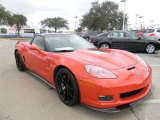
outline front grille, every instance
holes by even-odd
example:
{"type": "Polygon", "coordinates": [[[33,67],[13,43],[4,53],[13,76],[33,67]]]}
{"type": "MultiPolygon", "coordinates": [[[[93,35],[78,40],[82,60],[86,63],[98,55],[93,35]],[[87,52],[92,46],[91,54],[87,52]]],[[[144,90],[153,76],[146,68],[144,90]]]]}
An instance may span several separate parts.
{"type": "Polygon", "coordinates": [[[141,92],[144,88],[143,88],[133,91],[120,94],[120,98],[126,98],[137,94],[141,92]]]}

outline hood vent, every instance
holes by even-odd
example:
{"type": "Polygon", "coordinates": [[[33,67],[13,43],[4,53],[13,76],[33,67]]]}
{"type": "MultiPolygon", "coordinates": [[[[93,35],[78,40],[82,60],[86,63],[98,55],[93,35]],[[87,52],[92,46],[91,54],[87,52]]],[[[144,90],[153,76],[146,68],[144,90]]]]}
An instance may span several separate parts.
{"type": "Polygon", "coordinates": [[[131,68],[127,68],[127,70],[132,70],[136,68],[134,67],[129,67],[131,68]]]}

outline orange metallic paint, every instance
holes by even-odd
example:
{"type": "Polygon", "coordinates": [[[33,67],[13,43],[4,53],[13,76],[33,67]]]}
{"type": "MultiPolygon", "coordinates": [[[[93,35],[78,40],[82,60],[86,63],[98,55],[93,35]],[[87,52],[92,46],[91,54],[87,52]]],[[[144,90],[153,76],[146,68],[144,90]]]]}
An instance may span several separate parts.
{"type": "Polygon", "coordinates": [[[29,42],[19,42],[16,46],[16,48],[25,59],[24,62],[26,68],[39,75],[45,79],[54,86],[54,70],[59,66],[64,66],[70,70],[74,75],[77,80],[80,92],[80,99],[81,103],[97,108],[111,108],[116,106],[133,102],[143,98],[148,94],[151,88],[152,71],[150,67],[144,67],[144,65],[138,61],[136,57],[132,54],[128,52],[120,50],[113,50],[99,49],[107,53],[103,54],[95,54],[86,50],[77,50],[74,52],[55,53],[45,52],[38,51],[29,49],[29,42]],[[100,79],[93,77],[87,73],[84,67],[85,64],[92,64],[106,69],[111,71],[119,77],[116,79],[100,79]],[[144,90],[140,93],[127,98],[120,98],[121,93],[129,92],[135,90],[139,89],[144,87],[144,90]],[[104,96],[109,95],[113,96],[113,100],[108,102],[100,101],[98,99],[99,96],[104,96]],[[134,70],[127,70],[127,68],[132,66],[136,66],[134,70]]]}

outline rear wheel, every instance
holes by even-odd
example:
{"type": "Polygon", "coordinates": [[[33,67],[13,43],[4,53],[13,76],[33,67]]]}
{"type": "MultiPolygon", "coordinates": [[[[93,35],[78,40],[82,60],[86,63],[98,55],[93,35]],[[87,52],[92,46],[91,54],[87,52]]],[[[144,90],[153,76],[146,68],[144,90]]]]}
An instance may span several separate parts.
{"type": "Polygon", "coordinates": [[[145,49],[147,53],[151,54],[155,52],[155,45],[153,44],[148,44],[145,49]]]}
{"type": "Polygon", "coordinates": [[[55,82],[56,87],[58,94],[59,97],[63,103],[69,106],[71,106],[75,105],[79,103],[79,90],[78,85],[75,78],[72,73],[68,70],[64,68],[63,68],[59,70],[56,75],[55,82]]]}
{"type": "Polygon", "coordinates": [[[15,54],[16,65],[18,70],[21,71],[25,71],[25,66],[21,57],[18,51],[16,51],[15,54]]]}
{"type": "Polygon", "coordinates": [[[110,47],[111,46],[107,43],[102,43],[100,46],[100,48],[105,48],[109,49],[110,47]]]}

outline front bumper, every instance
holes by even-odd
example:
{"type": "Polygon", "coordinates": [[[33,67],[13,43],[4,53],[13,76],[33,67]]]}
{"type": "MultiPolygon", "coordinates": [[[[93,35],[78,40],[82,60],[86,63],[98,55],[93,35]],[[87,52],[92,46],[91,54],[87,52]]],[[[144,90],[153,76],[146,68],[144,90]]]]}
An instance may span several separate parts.
{"type": "Polygon", "coordinates": [[[152,85],[150,90],[148,94],[143,98],[139,100],[132,103],[122,105],[112,108],[110,108],[106,109],[108,108],[103,109],[99,108],[95,108],[90,106],[84,105],[87,107],[94,110],[101,112],[113,113],[120,112],[126,110],[130,108],[132,108],[136,106],[141,103],[142,103],[150,96],[154,89],[154,86],[152,85]]]}
{"type": "Polygon", "coordinates": [[[127,108],[130,108],[134,102],[135,102],[147,97],[149,95],[152,90],[152,82],[151,84],[152,78],[152,71],[150,67],[149,66],[144,68],[140,63],[139,63],[135,65],[135,69],[130,71],[126,70],[126,68],[124,69],[119,69],[114,71],[117,75],[118,77],[119,75],[118,79],[112,80],[106,80],[94,78],[93,77],[84,79],[79,79],[78,82],[79,80],[80,93],[81,103],[92,107],[89,107],[100,111],[117,111],[117,112],[127,108]],[[113,99],[111,100],[107,100],[103,101],[99,98],[102,96],[112,96],[113,99]]]}

